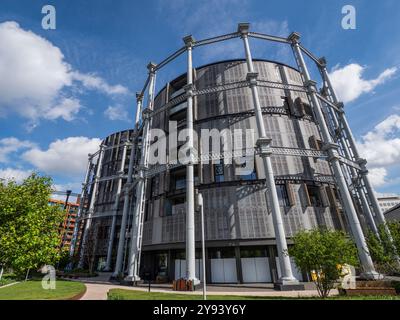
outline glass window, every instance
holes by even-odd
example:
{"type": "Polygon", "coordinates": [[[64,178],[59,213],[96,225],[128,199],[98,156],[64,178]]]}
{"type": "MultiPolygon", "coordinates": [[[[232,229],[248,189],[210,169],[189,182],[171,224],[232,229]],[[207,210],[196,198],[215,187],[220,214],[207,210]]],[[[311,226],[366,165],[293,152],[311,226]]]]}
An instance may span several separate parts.
{"type": "Polygon", "coordinates": [[[186,178],[184,177],[180,177],[175,180],[175,188],[176,190],[183,189],[186,187],[186,178]]]}
{"type": "Polygon", "coordinates": [[[322,206],[322,201],[319,189],[319,188],[320,187],[307,185],[307,189],[310,201],[311,206],[320,207],[322,206]]]}
{"type": "Polygon", "coordinates": [[[214,172],[215,182],[223,182],[224,180],[224,165],[223,160],[220,160],[220,163],[216,164],[214,164],[214,172]]]}
{"type": "Polygon", "coordinates": [[[215,248],[209,249],[209,258],[212,259],[217,259],[234,258],[235,256],[235,250],[232,246],[232,248],[228,247],[229,248],[215,248]]]}
{"type": "Polygon", "coordinates": [[[267,248],[263,247],[244,247],[240,249],[240,254],[241,258],[245,258],[264,257],[268,257],[267,250],[267,248]]]}
{"type": "Polygon", "coordinates": [[[286,187],[286,185],[282,184],[277,184],[276,187],[278,198],[280,206],[290,206],[290,203],[286,187]]]}
{"type": "Polygon", "coordinates": [[[172,214],[172,204],[170,199],[166,199],[164,203],[164,208],[165,216],[171,216],[172,214]]]}

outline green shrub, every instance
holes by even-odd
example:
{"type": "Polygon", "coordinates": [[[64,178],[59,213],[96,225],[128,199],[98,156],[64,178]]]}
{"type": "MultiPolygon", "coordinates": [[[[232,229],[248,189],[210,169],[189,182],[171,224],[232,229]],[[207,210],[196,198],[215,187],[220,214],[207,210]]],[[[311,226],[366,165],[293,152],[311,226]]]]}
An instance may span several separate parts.
{"type": "Polygon", "coordinates": [[[293,237],[294,245],[289,248],[289,255],[294,258],[296,265],[301,269],[312,275],[312,279],[316,285],[319,295],[324,298],[328,296],[330,291],[334,286],[336,281],[342,276],[342,266],[346,264],[355,266],[359,264],[357,250],[352,240],[342,232],[325,229],[314,229],[309,231],[302,231],[298,233],[293,237]]]}

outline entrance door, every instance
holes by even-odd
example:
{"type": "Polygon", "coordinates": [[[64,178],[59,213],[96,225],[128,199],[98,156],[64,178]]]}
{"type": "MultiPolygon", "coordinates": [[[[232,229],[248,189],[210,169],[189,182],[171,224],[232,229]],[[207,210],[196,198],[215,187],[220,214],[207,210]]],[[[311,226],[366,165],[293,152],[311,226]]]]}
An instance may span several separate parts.
{"type": "Polygon", "coordinates": [[[210,259],[211,263],[211,281],[214,283],[237,283],[237,279],[236,260],[235,258],[226,258],[224,259],[210,259]]]}
{"type": "Polygon", "coordinates": [[[241,258],[241,261],[243,280],[244,283],[255,283],[272,282],[270,269],[268,257],[255,257],[253,258],[241,258]]]}

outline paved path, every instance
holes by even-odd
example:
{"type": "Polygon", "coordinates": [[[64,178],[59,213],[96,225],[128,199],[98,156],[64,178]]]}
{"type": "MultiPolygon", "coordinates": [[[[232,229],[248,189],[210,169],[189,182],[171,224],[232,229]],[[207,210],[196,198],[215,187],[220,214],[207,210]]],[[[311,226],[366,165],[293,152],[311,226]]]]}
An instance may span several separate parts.
{"type": "MultiPolygon", "coordinates": [[[[232,295],[259,296],[272,297],[276,296],[287,297],[305,297],[318,296],[317,290],[291,291],[276,291],[272,289],[258,290],[252,290],[249,288],[242,288],[238,290],[220,291],[220,286],[217,291],[208,291],[208,295],[232,295]]],[[[132,290],[147,291],[148,289],[144,287],[133,287],[110,284],[96,283],[91,283],[85,282],[87,289],[86,293],[80,300],[107,300],[107,292],[111,289],[119,289],[132,290]]],[[[151,291],[156,292],[172,293],[171,289],[152,288],[151,291]]],[[[180,294],[189,294],[200,295],[202,294],[201,290],[194,292],[181,292],[173,291],[173,293],[180,294]]],[[[337,290],[332,290],[330,295],[334,295],[338,294],[337,290]]],[[[209,288],[212,290],[212,287],[209,288]]],[[[229,288],[225,288],[225,290],[229,288]]]]}
{"type": "Polygon", "coordinates": [[[1,286],[0,287],[1,288],[3,288],[8,287],[14,285],[18,283],[21,283],[19,282],[14,282],[1,286]]]}

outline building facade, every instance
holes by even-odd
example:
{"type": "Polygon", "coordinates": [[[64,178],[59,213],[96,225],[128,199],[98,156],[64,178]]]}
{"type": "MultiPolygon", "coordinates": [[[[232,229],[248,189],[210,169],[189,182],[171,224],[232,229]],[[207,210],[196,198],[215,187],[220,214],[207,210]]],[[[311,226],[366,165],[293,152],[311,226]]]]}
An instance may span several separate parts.
{"type": "Polygon", "coordinates": [[[399,222],[400,220],[400,204],[398,204],[386,211],[385,212],[385,217],[388,222],[399,222]]]}
{"type": "Polygon", "coordinates": [[[76,222],[77,215],[79,207],[79,197],[77,202],[66,202],[62,200],[52,199],[49,200],[49,204],[53,206],[58,206],[64,210],[65,212],[64,218],[60,226],[60,248],[64,249],[69,251],[73,237],[74,230],[76,222]]]}
{"type": "Polygon", "coordinates": [[[351,133],[327,76],[324,59],[316,59],[323,78],[322,88],[318,93],[311,81],[302,56],[297,34],[293,34],[286,39],[249,32],[247,24],[240,24],[237,33],[197,42],[191,37],[184,38],[185,46],[158,65],[149,64],[149,76],[143,91],[137,95],[138,105],[134,129],[112,134],[105,139],[96,154],[89,156],[88,172],[84,182],[83,195],[88,202],[86,210],[81,210],[80,221],[84,226],[83,244],[80,252],[82,265],[86,256],[94,256],[99,269],[112,270],[115,275],[125,272],[132,280],[148,272],[158,282],[167,282],[177,278],[202,279],[200,216],[195,203],[197,193],[204,199],[207,281],[214,283],[241,283],[264,282],[294,283],[308,279],[284,253],[295,232],[323,226],[348,232],[355,238],[364,272],[372,279],[376,274],[365,243],[364,231],[375,228],[384,218],[376,212],[377,202],[371,192],[364,160],[359,158],[351,133]],[[192,68],[192,46],[229,39],[241,36],[244,43],[246,59],[223,61],[192,68]],[[297,68],[273,61],[252,59],[248,41],[249,36],[265,37],[291,45],[298,64],[297,68]],[[173,143],[181,130],[191,128],[199,138],[203,131],[225,132],[218,137],[223,145],[229,144],[226,136],[234,137],[239,131],[243,142],[229,154],[223,154],[222,146],[215,154],[204,148],[203,139],[190,138],[173,143]],[[188,53],[188,73],[170,81],[155,95],[155,74],[161,67],[183,52],[188,53]],[[190,151],[195,150],[196,157],[186,163],[170,161],[186,145],[190,151]],[[159,155],[159,145],[163,145],[168,151],[166,164],[151,164],[151,155],[159,155]],[[145,88],[148,92],[147,107],[142,107],[145,88]],[[155,129],[166,134],[155,138],[155,129]],[[252,138],[248,141],[247,130],[252,130],[252,138]],[[330,135],[336,131],[335,139],[330,135]]]}
{"type": "Polygon", "coordinates": [[[391,196],[379,197],[377,199],[378,201],[382,212],[385,212],[391,209],[400,204],[400,196],[396,196],[395,195],[391,196]]]}

